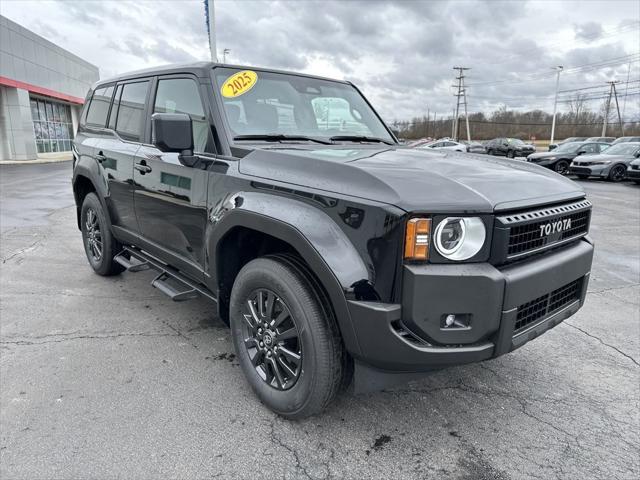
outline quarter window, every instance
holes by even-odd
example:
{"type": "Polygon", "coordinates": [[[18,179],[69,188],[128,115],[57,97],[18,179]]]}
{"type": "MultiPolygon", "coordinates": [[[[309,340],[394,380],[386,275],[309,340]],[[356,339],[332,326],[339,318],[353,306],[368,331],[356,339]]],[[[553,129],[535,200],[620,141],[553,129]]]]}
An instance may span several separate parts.
{"type": "Polygon", "coordinates": [[[154,113],[183,113],[189,115],[192,121],[193,129],[193,143],[195,152],[206,152],[209,138],[209,124],[205,115],[197,85],[193,80],[184,78],[177,78],[173,79],[161,79],[158,84],[154,108],[154,113]]]}
{"type": "Polygon", "coordinates": [[[117,115],[118,113],[118,109],[123,86],[119,85],[116,90],[116,93],[113,102],[109,119],[108,128],[115,129],[117,115]]]}
{"type": "MultiPolygon", "coordinates": [[[[86,118],[86,124],[91,126],[104,127],[106,123],[107,115],[113,92],[113,86],[97,88],[93,95],[86,118]]],[[[55,116],[54,110],[47,105],[47,115],[53,117],[55,116]]]]}
{"type": "Polygon", "coordinates": [[[148,81],[134,83],[124,84],[119,104],[116,123],[116,130],[123,139],[137,142],[141,141],[143,125],[143,115],[149,82],[148,81]]]}

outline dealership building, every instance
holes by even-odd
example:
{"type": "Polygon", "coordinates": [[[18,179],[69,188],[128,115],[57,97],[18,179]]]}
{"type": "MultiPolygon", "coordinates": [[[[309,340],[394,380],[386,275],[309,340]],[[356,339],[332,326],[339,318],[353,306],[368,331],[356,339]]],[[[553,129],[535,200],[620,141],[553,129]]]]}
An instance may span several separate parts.
{"type": "Polygon", "coordinates": [[[91,85],[99,79],[99,71],[97,67],[0,15],[0,160],[30,160],[50,156],[58,152],[71,152],[71,142],[77,129],[78,118],[86,94],[91,85]]]}

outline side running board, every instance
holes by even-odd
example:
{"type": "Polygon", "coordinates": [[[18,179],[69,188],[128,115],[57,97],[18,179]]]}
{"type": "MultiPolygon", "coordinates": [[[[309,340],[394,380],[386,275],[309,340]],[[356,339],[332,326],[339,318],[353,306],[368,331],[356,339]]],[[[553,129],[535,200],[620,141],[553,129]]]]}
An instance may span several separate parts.
{"type": "Polygon", "coordinates": [[[150,269],[158,271],[159,273],[150,284],[175,301],[185,301],[197,297],[201,295],[213,301],[217,301],[216,297],[204,286],[188,278],[175,269],[163,263],[151,256],[143,252],[132,247],[126,247],[118,255],[114,257],[114,261],[121,265],[131,272],[137,272],[150,269]]]}

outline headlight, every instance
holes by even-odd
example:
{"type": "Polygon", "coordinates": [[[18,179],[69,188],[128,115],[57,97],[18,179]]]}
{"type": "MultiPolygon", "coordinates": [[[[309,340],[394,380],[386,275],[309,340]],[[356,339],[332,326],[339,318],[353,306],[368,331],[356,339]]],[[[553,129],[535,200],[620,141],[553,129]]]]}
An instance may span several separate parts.
{"type": "Polygon", "coordinates": [[[469,259],[478,253],[484,244],[486,236],[486,232],[484,224],[480,218],[474,217],[448,217],[441,221],[436,228],[434,234],[434,240],[435,246],[438,252],[447,259],[459,261],[469,259]]]}

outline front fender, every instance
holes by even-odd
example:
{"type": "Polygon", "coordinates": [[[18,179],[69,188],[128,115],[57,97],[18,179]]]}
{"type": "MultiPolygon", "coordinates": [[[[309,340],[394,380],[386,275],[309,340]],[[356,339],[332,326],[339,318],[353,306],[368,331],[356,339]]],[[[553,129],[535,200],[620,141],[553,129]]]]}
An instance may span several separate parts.
{"type": "MultiPolygon", "coordinates": [[[[345,234],[333,220],[319,208],[291,198],[257,192],[241,192],[229,196],[210,212],[207,236],[207,257],[218,263],[218,254],[217,249],[226,235],[236,227],[243,227],[266,233],[291,245],[312,269],[331,300],[346,347],[353,354],[358,356],[360,350],[347,307],[347,299],[362,282],[371,282],[371,275],[359,253],[345,234]]],[[[210,269],[212,285],[217,285],[217,275],[214,268],[210,269]]]]}

